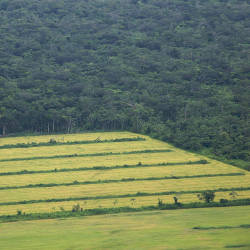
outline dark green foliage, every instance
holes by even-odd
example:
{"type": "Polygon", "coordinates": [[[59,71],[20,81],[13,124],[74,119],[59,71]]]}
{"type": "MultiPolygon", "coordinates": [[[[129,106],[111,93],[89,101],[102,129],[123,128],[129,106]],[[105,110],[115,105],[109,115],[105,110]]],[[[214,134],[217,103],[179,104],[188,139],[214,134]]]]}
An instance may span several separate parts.
{"type": "Polygon", "coordinates": [[[159,198],[158,199],[158,207],[160,208],[164,206],[164,205],[163,201],[159,198]]]}
{"type": "Polygon", "coordinates": [[[22,211],[21,210],[17,210],[17,214],[18,216],[22,215],[22,211]]]}
{"type": "Polygon", "coordinates": [[[239,160],[245,162],[250,160],[249,149],[249,52],[249,26],[250,6],[247,0],[236,1],[232,0],[223,1],[217,0],[198,1],[136,0],[93,0],[89,1],[77,0],[73,1],[65,0],[50,1],[24,0],[1,0],[0,8],[0,133],[4,135],[19,132],[50,133],[61,132],[76,132],[80,130],[129,130],[147,134],[163,140],[169,141],[182,148],[199,151],[203,150],[222,159],[230,159],[249,170],[249,165],[241,164],[239,160]]]}
{"type": "Polygon", "coordinates": [[[173,199],[174,199],[174,203],[177,204],[178,204],[178,198],[174,196],[173,199]]]}
{"type": "Polygon", "coordinates": [[[226,199],[220,199],[220,203],[227,203],[229,201],[226,199]]]}
{"type": "Polygon", "coordinates": [[[83,210],[80,206],[79,202],[78,204],[74,205],[73,206],[71,211],[74,212],[79,212],[83,210]]]}
{"type": "Polygon", "coordinates": [[[215,197],[215,192],[213,191],[206,191],[202,192],[203,193],[197,195],[197,197],[201,200],[203,200],[207,203],[209,203],[213,201],[215,197]]]}
{"type": "Polygon", "coordinates": [[[193,229],[202,230],[208,230],[223,229],[227,229],[242,228],[246,228],[246,229],[250,228],[250,224],[242,224],[244,225],[234,226],[226,226],[210,227],[193,227],[193,229]]]}
{"type": "Polygon", "coordinates": [[[237,248],[235,249],[241,248],[245,248],[243,249],[247,248],[246,249],[250,247],[250,245],[248,244],[240,244],[238,245],[226,245],[225,248],[237,248]]]}

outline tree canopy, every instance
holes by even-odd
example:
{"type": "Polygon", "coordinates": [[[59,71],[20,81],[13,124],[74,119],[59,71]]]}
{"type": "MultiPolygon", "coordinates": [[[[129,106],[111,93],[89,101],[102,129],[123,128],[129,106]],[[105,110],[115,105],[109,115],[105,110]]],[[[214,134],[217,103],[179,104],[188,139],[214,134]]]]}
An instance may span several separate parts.
{"type": "Polygon", "coordinates": [[[250,6],[247,0],[104,0],[42,0],[0,0],[0,133],[5,134],[21,132],[72,132],[79,129],[88,130],[103,129],[108,130],[125,129],[150,135],[173,143],[186,149],[195,150],[208,149],[214,154],[229,159],[240,159],[249,162],[249,99],[249,82],[250,6]]]}

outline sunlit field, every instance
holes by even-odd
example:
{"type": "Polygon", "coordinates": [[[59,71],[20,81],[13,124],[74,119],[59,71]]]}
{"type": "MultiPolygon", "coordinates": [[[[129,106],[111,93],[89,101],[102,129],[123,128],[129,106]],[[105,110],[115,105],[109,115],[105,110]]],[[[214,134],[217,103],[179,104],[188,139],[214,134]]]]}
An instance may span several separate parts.
{"type": "Polygon", "coordinates": [[[235,199],[250,198],[250,191],[247,190],[250,186],[250,176],[248,172],[220,162],[176,148],[169,144],[145,136],[127,132],[108,132],[106,133],[90,133],[63,135],[18,137],[0,138],[0,145],[12,145],[13,148],[0,148],[0,215],[16,214],[18,210],[24,213],[35,213],[61,211],[70,211],[74,205],[79,203],[83,209],[98,208],[127,207],[138,207],[157,205],[159,199],[166,203],[174,203],[173,197],[176,196],[181,203],[199,202],[197,191],[215,190],[215,201],[222,199],[235,199]],[[138,137],[146,139],[142,141],[127,141],[84,144],[40,145],[34,147],[20,148],[13,146],[21,144],[48,142],[52,139],[58,142],[66,142],[121,139],[138,137]],[[239,189],[234,195],[229,195],[231,190],[239,189]],[[174,195],[162,195],[167,192],[172,192],[174,195]],[[172,150],[165,152],[158,152],[154,150],[172,150]],[[219,192],[219,189],[227,189],[227,192],[219,192]],[[146,192],[147,196],[139,195],[146,192]],[[109,153],[121,153],[115,155],[109,153]],[[132,154],[125,154],[132,151],[132,154]],[[244,187],[246,190],[239,190],[244,187]],[[103,155],[94,155],[99,153],[103,155]]]}
{"type": "Polygon", "coordinates": [[[234,173],[244,173],[244,171],[234,168],[229,169],[223,166],[217,168],[212,165],[192,165],[158,166],[142,167],[101,170],[90,170],[82,171],[45,173],[18,175],[14,175],[0,176],[0,187],[17,186],[24,186],[28,184],[37,184],[44,183],[42,184],[54,183],[58,184],[63,183],[68,183],[76,181],[81,182],[92,181],[115,180],[120,180],[124,178],[136,178],[165,177],[177,177],[201,175],[225,174],[234,173]]]}
{"type": "Polygon", "coordinates": [[[250,206],[243,207],[215,208],[191,209],[168,211],[159,211],[108,215],[47,220],[5,223],[1,225],[1,232],[0,237],[1,249],[22,250],[31,249],[44,250],[51,249],[55,250],[70,249],[173,249],[241,249],[248,250],[250,245],[249,228],[243,226],[250,222],[250,206]],[[198,230],[197,227],[209,228],[206,230],[198,230]]]}
{"type": "MultiPolygon", "coordinates": [[[[44,142],[48,142],[52,139],[61,142],[81,141],[86,140],[94,140],[98,139],[103,140],[115,139],[124,138],[135,138],[139,135],[129,132],[110,132],[106,133],[100,132],[95,133],[66,134],[50,135],[34,136],[27,136],[13,137],[1,138],[0,141],[0,145],[16,144],[21,143],[28,143],[37,142],[35,143],[44,142]]],[[[144,135],[140,135],[141,138],[144,135]]]]}
{"type": "MultiPolygon", "coordinates": [[[[27,204],[23,204],[3,206],[0,207],[0,215],[8,214],[12,215],[16,214],[18,210],[20,211],[24,211],[27,213],[33,213],[54,212],[58,211],[71,210],[74,205],[79,204],[81,208],[86,209],[100,208],[121,207],[129,206],[138,208],[144,206],[157,205],[160,200],[165,203],[173,203],[174,201],[173,196],[177,197],[179,202],[184,203],[197,202],[198,200],[197,194],[179,194],[175,195],[156,195],[152,196],[132,197],[107,199],[85,200],[74,201],[56,202],[51,202],[27,204]]],[[[221,199],[232,199],[231,192],[216,192],[215,202],[221,199]]],[[[233,193],[235,195],[234,199],[242,199],[250,197],[250,191],[238,191],[233,193]]]]}

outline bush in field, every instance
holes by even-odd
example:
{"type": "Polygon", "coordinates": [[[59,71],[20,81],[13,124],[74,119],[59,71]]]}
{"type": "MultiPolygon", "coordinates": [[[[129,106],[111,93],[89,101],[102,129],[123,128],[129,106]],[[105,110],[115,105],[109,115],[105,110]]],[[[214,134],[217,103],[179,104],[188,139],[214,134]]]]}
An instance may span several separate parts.
{"type": "Polygon", "coordinates": [[[136,200],[137,199],[133,198],[131,199],[130,200],[132,205],[134,206],[136,201],[136,200]]]}
{"type": "Polygon", "coordinates": [[[178,199],[175,195],[173,198],[174,200],[174,204],[180,207],[181,206],[183,205],[179,202],[178,203],[178,199]]]}
{"type": "Polygon", "coordinates": [[[159,198],[158,199],[158,207],[162,207],[164,205],[163,201],[159,198]]]}
{"type": "Polygon", "coordinates": [[[58,142],[54,139],[52,137],[49,141],[50,144],[56,144],[58,142]]]}
{"type": "Polygon", "coordinates": [[[229,195],[232,199],[236,199],[238,195],[237,192],[233,191],[229,193],[229,195]]]}
{"type": "Polygon", "coordinates": [[[206,192],[202,192],[202,193],[197,195],[197,197],[200,199],[198,200],[203,200],[207,203],[209,203],[213,201],[215,197],[215,192],[211,191],[204,191],[206,192]]]}
{"type": "Polygon", "coordinates": [[[21,210],[17,210],[17,214],[18,216],[22,215],[22,211],[21,210]]]}
{"type": "Polygon", "coordinates": [[[226,199],[220,199],[220,203],[227,203],[229,201],[226,199]]]}
{"type": "Polygon", "coordinates": [[[177,197],[173,197],[175,205],[176,204],[178,204],[178,198],[177,197]]]}
{"type": "Polygon", "coordinates": [[[80,206],[79,202],[78,204],[74,205],[73,204],[72,211],[73,212],[79,212],[83,210],[80,206]]]}

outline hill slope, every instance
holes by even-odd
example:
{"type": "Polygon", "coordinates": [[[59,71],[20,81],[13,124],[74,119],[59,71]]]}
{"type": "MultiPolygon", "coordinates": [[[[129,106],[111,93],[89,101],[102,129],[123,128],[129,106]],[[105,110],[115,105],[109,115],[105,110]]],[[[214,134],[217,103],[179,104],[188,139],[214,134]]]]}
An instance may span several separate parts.
{"type": "Polygon", "coordinates": [[[249,79],[249,23],[247,18],[250,14],[250,7],[248,1],[223,0],[192,1],[178,0],[95,0],[91,1],[73,0],[44,1],[32,0],[0,0],[0,125],[2,134],[27,131],[58,131],[74,131],[78,129],[125,129],[148,134],[174,143],[178,146],[193,150],[209,149],[212,153],[230,159],[239,159],[249,161],[249,79]]]}
{"type": "Polygon", "coordinates": [[[4,220],[6,215],[65,212],[77,210],[78,212],[90,209],[117,209],[124,207],[138,208],[143,210],[150,207],[154,208],[166,204],[175,204],[174,196],[180,204],[189,204],[193,202],[200,203],[198,195],[205,191],[211,190],[215,192],[215,201],[219,203],[220,199],[229,200],[250,199],[249,172],[237,168],[223,163],[181,150],[163,142],[152,139],[146,136],[127,132],[111,132],[109,133],[94,133],[65,135],[6,138],[0,140],[0,214],[4,220]]]}

